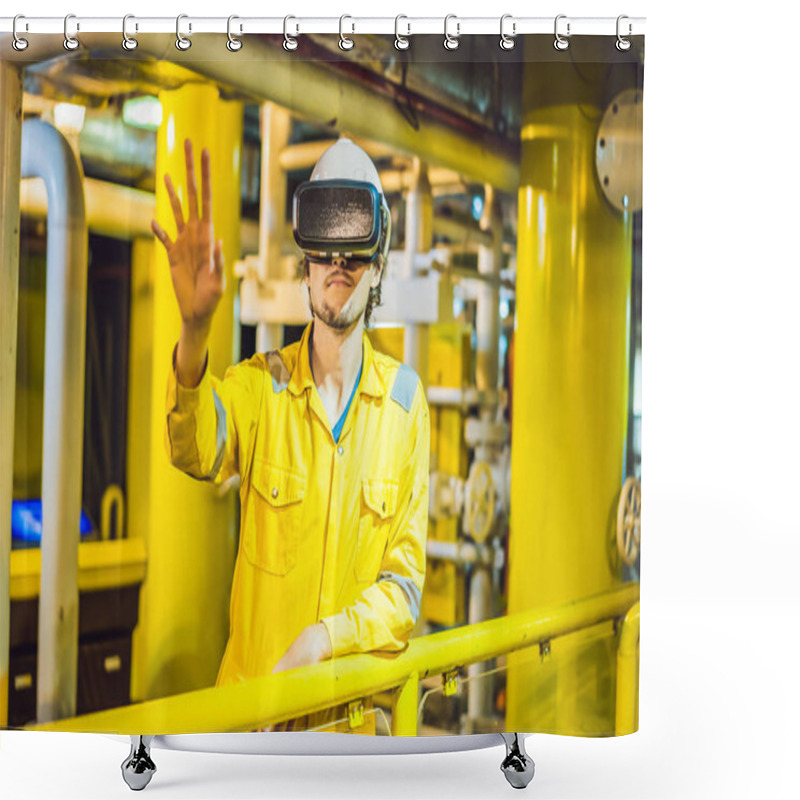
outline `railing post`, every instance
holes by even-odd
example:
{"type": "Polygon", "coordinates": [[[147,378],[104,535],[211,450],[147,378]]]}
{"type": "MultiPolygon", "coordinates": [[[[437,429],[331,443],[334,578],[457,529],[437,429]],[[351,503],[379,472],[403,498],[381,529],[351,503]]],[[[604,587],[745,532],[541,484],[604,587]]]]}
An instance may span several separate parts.
{"type": "Polygon", "coordinates": [[[637,661],[639,642],[639,603],[637,602],[627,613],[623,622],[617,656],[616,715],[615,731],[617,735],[629,734],[638,730],[637,700],[638,694],[636,687],[638,674],[637,661]]]}
{"type": "Polygon", "coordinates": [[[392,736],[414,736],[418,735],[417,726],[417,718],[419,699],[419,674],[414,671],[394,693],[392,707],[392,736]]]}

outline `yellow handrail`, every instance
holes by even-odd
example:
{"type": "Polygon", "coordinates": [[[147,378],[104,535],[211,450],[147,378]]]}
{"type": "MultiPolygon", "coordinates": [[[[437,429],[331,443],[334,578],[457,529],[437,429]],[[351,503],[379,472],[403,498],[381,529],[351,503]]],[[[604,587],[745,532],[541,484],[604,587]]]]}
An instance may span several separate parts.
{"type": "Polygon", "coordinates": [[[637,602],[627,613],[623,622],[617,656],[616,722],[615,729],[617,735],[628,734],[638,731],[637,697],[637,658],[639,646],[639,603],[637,602]]]}
{"type": "Polygon", "coordinates": [[[403,652],[353,655],[232,685],[210,688],[29,727],[36,730],[133,734],[173,734],[248,731],[396,688],[392,728],[395,735],[417,735],[417,686],[420,679],[528,647],[624,615],[639,599],[639,583],[628,583],[610,592],[561,605],[533,610],[414,639],[403,652]]]}

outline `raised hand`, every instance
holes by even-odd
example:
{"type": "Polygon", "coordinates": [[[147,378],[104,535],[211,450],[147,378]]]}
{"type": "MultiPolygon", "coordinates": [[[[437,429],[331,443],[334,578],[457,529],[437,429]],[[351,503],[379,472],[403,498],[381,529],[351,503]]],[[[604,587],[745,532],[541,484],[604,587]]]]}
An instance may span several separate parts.
{"type": "Polygon", "coordinates": [[[221,240],[215,241],[212,217],[212,195],[210,175],[210,155],[204,148],[201,157],[202,195],[202,217],[198,209],[198,196],[191,140],[185,139],[185,156],[187,176],[188,210],[188,219],[184,220],[183,210],[169,174],[165,174],[164,179],[176,225],[177,233],[174,242],[154,218],[151,222],[152,231],[166,249],[169,261],[173,285],[184,326],[196,331],[209,330],[212,317],[224,293],[226,284],[221,240]]]}

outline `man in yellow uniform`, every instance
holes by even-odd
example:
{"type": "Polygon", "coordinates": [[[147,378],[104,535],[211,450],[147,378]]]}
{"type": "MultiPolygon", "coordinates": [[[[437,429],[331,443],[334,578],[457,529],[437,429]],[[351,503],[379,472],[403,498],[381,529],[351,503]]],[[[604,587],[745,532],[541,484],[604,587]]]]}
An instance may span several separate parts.
{"type": "MultiPolygon", "coordinates": [[[[241,530],[230,604],[230,635],[217,680],[218,686],[357,652],[402,650],[418,618],[425,571],[430,438],[428,409],[421,381],[410,368],[373,349],[364,329],[379,294],[389,243],[390,217],[377,172],[367,154],[351,142],[342,138],[320,158],[310,181],[297,189],[294,206],[294,235],[304,252],[304,279],[313,316],[299,343],[256,356],[227,370],[223,381],[207,373],[207,347],[212,317],[226,286],[221,243],[213,238],[209,154],[202,151],[202,206],[199,210],[191,143],[186,141],[188,220],[168,174],[164,177],[178,231],[173,241],[154,219],[152,229],[166,249],[183,325],[168,379],[166,445],[172,464],[197,479],[218,483],[240,474],[241,530]]],[[[290,728],[317,727],[341,715],[341,708],[288,723],[290,728]]]]}

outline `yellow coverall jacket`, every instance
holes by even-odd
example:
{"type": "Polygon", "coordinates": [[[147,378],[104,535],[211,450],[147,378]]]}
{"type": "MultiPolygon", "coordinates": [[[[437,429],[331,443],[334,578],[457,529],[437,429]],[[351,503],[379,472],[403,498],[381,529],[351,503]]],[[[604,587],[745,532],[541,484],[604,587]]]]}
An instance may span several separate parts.
{"type": "Polygon", "coordinates": [[[230,604],[230,635],[217,679],[217,686],[268,674],[304,628],[321,621],[330,635],[334,658],[356,652],[402,650],[419,615],[426,560],[430,434],[429,411],[420,379],[410,368],[375,350],[364,333],[362,375],[337,444],[312,376],[309,359],[310,322],[299,342],[229,367],[222,382],[205,371],[197,388],[189,389],[178,383],[174,362],[168,379],[166,445],[171,463],[191,476],[219,484],[238,472],[240,476],[241,530],[230,604]]]}

